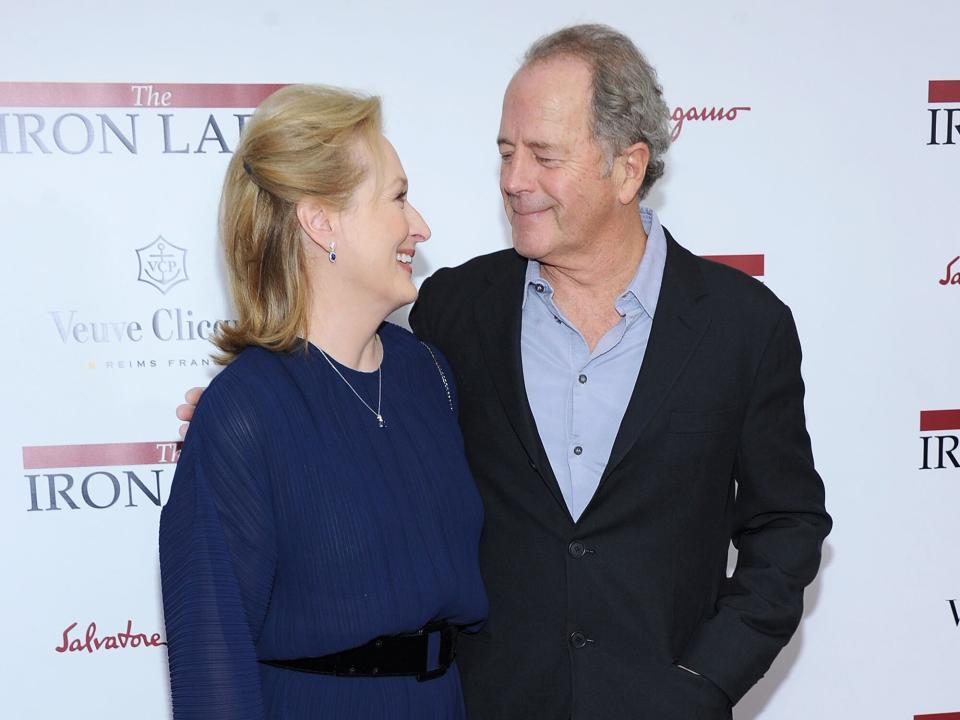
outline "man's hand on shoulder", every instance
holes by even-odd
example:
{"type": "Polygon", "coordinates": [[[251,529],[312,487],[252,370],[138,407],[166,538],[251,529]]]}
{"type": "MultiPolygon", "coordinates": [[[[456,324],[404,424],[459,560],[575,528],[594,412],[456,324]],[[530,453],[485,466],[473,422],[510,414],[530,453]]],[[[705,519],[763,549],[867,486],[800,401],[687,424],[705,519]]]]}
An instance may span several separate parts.
{"type": "Polygon", "coordinates": [[[185,403],[178,406],[176,410],[177,418],[185,422],[180,426],[179,433],[181,438],[185,438],[189,426],[189,422],[192,420],[195,409],[204,390],[202,387],[193,387],[185,393],[185,403]]]}

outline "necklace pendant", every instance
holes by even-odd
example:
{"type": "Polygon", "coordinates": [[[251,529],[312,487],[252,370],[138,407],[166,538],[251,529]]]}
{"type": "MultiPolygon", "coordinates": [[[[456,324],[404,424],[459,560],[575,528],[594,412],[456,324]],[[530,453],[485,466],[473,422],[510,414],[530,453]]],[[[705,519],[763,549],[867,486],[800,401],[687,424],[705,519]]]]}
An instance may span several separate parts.
{"type": "Polygon", "coordinates": [[[383,418],[381,414],[377,414],[376,419],[377,417],[378,425],[380,428],[384,428],[386,426],[383,418]]]}

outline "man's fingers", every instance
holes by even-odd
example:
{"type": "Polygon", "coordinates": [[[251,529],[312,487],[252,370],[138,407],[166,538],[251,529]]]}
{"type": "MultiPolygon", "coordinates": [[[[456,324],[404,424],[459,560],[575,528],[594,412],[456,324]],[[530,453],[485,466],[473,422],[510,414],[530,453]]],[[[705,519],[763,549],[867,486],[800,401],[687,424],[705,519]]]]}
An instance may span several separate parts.
{"type": "Polygon", "coordinates": [[[181,439],[185,438],[189,425],[192,420],[196,406],[204,390],[202,387],[193,387],[185,393],[185,403],[178,406],[176,410],[176,417],[186,422],[178,428],[181,439]]]}
{"type": "Polygon", "coordinates": [[[180,405],[176,408],[176,417],[186,422],[178,428],[181,439],[185,438],[189,424],[193,417],[196,406],[204,389],[201,387],[193,387],[185,393],[185,403],[180,405]]]}

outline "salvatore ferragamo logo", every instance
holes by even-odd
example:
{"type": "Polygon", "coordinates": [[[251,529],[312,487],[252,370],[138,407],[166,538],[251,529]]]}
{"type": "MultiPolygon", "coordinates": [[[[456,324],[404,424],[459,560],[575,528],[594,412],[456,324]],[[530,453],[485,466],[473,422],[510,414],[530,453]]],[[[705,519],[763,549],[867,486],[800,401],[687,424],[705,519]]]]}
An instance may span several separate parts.
{"type": "Polygon", "coordinates": [[[95,622],[91,622],[87,627],[82,637],[72,636],[73,632],[78,626],[77,621],[71,624],[62,632],[62,643],[55,648],[56,653],[68,653],[85,652],[89,654],[102,650],[116,650],[129,648],[152,647],[166,646],[166,642],[162,640],[160,633],[147,634],[139,632],[134,633],[132,620],[128,619],[126,629],[113,634],[98,635],[98,630],[95,622]]]}

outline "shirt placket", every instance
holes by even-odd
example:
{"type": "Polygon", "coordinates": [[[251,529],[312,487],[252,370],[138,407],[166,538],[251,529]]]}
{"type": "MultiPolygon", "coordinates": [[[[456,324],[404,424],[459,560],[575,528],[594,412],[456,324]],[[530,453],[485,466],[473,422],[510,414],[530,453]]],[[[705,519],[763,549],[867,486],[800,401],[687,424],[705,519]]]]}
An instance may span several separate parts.
{"type": "Polygon", "coordinates": [[[589,380],[588,374],[592,361],[591,355],[584,339],[577,330],[570,328],[569,333],[570,360],[568,364],[569,371],[568,382],[571,414],[570,432],[567,443],[568,461],[575,508],[578,514],[590,499],[583,497],[587,491],[585,473],[590,450],[589,436],[590,430],[583,419],[590,416],[589,410],[590,397],[587,385],[589,380]]]}

